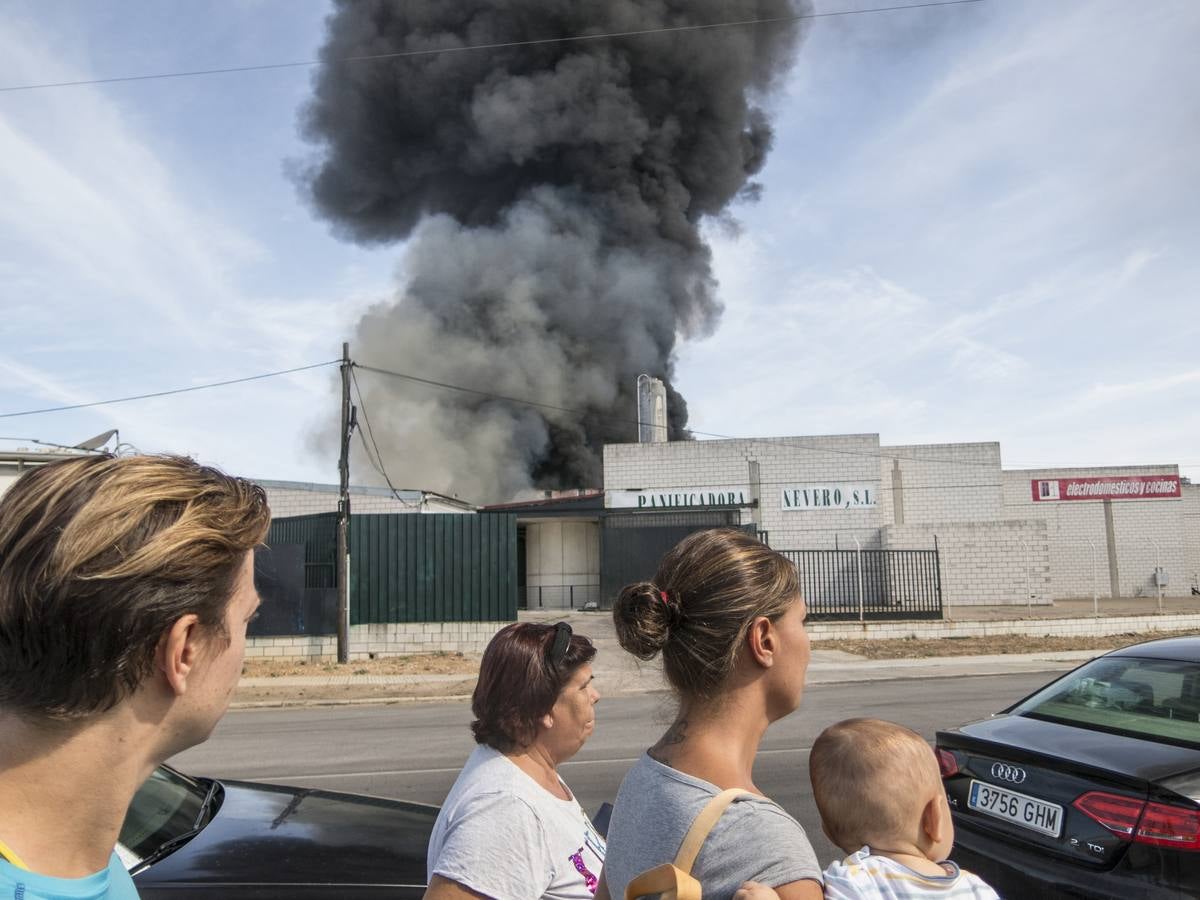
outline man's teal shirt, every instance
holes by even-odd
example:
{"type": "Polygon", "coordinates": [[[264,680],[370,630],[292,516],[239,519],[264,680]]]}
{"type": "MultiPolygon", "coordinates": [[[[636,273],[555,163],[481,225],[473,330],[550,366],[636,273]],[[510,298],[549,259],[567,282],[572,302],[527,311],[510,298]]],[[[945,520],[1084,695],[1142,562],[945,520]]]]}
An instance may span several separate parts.
{"type": "Polygon", "coordinates": [[[0,900],[138,900],[138,893],[127,871],[115,852],[107,868],[86,877],[71,879],[45,876],[14,866],[6,860],[0,859],[0,900]]]}

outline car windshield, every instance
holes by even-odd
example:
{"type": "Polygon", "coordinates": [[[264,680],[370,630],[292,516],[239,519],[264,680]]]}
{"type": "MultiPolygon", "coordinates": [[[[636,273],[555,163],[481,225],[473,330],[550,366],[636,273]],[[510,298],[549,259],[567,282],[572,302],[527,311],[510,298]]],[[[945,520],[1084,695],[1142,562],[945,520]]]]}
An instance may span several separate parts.
{"type": "Polygon", "coordinates": [[[1097,659],[1047,687],[1013,708],[1012,714],[1048,719],[1095,730],[1200,747],[1200,664],[1185,661],[1116,656],[1097,659]]]}
{"type": "Polygon", "coordinates": [[[131,868],[167,842],[193,830],[208,791],[209,786],[160,765],[151,775],[134,796],[126,815],[120,834],[117,851],[127,868],[131,868]]]}

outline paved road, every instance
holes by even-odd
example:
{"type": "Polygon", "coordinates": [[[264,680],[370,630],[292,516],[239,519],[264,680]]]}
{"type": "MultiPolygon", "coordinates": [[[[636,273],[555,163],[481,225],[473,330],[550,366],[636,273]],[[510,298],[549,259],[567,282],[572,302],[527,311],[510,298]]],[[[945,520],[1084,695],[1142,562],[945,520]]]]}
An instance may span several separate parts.
{"type": "MultiPolygon", "coordinates": [[[[278,782],[406,799],[437,804],[443,800],[473,745],[468,730],[470,711],[466,702],[450,703],[235,711],[228,714],[209,743],[183,753],[172,762],[185,771],[212,776],[278,782]]],[[[768,730],[756,767],[756,783],[767,795],[777,800],[804,825],[823,863],[838,855],[820,832],[807,777],[807,752],[819,731],[832,722],[854,715],[876,716],[902,722],[931,740],[936,730],[995,712],[1049,680],[1049,674],[1021,674],[815,686],[806,696],[802,709],[768,730]]],[[[668,724],[673,711],[668,694],[645,694],[601,700],[595,735],[577,757],[563,766],[563,776],[589,812],[613,797],[628,767],[668,724]]]]}

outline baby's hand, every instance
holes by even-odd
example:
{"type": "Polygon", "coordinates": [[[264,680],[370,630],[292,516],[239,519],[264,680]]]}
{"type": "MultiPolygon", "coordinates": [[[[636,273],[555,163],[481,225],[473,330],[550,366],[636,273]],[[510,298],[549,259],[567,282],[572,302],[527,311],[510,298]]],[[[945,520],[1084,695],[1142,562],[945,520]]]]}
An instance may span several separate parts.
{"type": "Polygon", "coordinates": [[[742,884],[738,891],[734,895],[733,900],[779,900],[778,894],[771,888],[763,884],[751,881],[747,881],[742,884]]]}

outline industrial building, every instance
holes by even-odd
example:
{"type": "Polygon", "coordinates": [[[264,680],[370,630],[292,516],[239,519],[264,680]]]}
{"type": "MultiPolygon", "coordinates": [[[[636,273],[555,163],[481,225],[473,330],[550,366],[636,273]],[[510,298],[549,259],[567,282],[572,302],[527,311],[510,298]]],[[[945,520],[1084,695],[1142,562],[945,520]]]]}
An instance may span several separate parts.
{"type": "Polygon", "coordinates": [[[900,605],[914,583],[937,595],[937,604],[1047,604],[1059,599],[1180,596],[1200,591],[1200,486],[1189,484],[1175,464],[1029,470],[1003,468],[999,442],[887,446],[877,433],[667,442],[663,404],[651,383],[639,395],[640,442],[604,446],[602,491],[551,495],[537,502],[490,507],[517,514],[521,559],[518,589],[529,607],[610,602],[626,579],[651,575],[653,559],[690,529],[728,524],[751,530],[798,562],[812,603],[867,599],[881,608],[900,605]]]}

